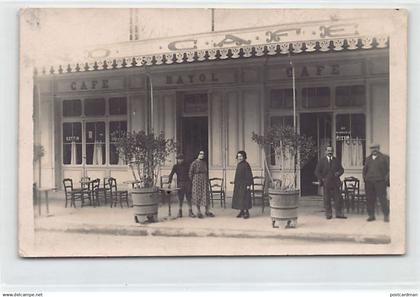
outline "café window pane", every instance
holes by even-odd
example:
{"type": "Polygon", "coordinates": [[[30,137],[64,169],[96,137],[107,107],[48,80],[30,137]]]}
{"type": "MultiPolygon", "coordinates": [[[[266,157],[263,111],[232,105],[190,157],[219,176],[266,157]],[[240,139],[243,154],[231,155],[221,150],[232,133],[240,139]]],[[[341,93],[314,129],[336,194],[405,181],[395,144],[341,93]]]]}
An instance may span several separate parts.
{"type": "Polygon", "coordinates": [[[82,109],[81,104],[81,100],[63,100],[62,105],[62,111],[63,117],[81,116],[81,111],[82,109]]]}
{"type": "Polygon", "coordinates": [[[63,123],[63,164],[67,164],[72,165],[82,164],[82,127],[80,122],[75,122],[71,123],[63,123]]]}
{"type": "Polygon", "coordinates": [[[275,90],[271,90],[270,103],[270,108],[275,109],[289,109],[293,107],[293,89],[279,89],[275,90]]]}
{"type": "Polygon", "coordinates": [[[106,157],[105,148],[105,122],[86,122],[86,133],[85,137],[86,143],[86,164],[91,165],[104,165],[106,157]]]}
{"type": "Polygon", "coordinates": [[[336,106],[339,107],[365,106],[366,99],[365,86],[361,85],[356,85],[354,86],[340,86],[336,88],[336,106]]]}
{"type": "Polygon", "coordinates": [[[337,156],[341,161],[344,168],[361,168],[364,164],[366,152],[366,129],[365,114],[341,114],[336,116],[336,152],[337,156]]]}
{"type": "Polygon", "coordinates": [[[127,113],[127,99],[124,97],[119,97],[117,98],[110,98],[109,101],[109,111],[110,115],[126,115],[127,113]]]}
{"type": "Polygon", "coordinates": [[[185,95],[184,100],[184,113],[194,114],[195,113],[207,113],[208,109],[207,98],[207,94],[193,94],[189,95],[185,95]]]}
{"type": "Polygon", "coordinates": [[[127,131],[127,122],[125,121],[110,121],[109,126],[110,149],[109,159],[111,165],[123,165],[124,163],[122,158],[120,158],[118,151],[116,147],[115,142],[116,138],[124,135],[127,131]]]}
{"type": "Polygon", "coordinates": [[[302,106],[305,108],[314,108],[329,107],[330,105],[330,88],[328,87],[317,87],[313,88],[304,88],[302,91],[302,106]]]}
{"type": "Polygon", "coordinates": [[[105,115],[105,99],[103,98],[99,98],[97,99],[85,99],[84,102],[84,112],[86,116],[96,116],[105,115]]]}

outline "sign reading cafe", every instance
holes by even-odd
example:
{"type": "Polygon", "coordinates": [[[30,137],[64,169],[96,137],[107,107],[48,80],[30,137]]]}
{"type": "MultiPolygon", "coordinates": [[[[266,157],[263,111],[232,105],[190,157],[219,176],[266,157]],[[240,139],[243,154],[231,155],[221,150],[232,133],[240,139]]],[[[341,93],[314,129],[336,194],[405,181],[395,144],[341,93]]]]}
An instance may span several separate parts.
{"type": "MultiPolygon", "coordinates": [[[[232,31],[228,33],[224,32],[213,32],[205,34],[199,34],[182,37],[177,37],[144,41],[139,41],[134,48],[131,43],[127,44],[123,43],[116,47],[109,48],[105,47],[101,48],[93,48],[88,51],[88,58],[93,59],[112,57],[129,57],[155,55],[181,51],[193,51],[252,46],[262,46],[267,44],[287,42],[295,42],[300,43],[310,41],[328,40],[337,38],[356,37],[362,34],[367,34],[374,30],[367,25],[356,23],[339,23],[335,22],[332,24],[325,24],[321,23],[315,24],[302,24],[290,26],[272,26],[239,30],[232,31]]],[[[307,51],[311,51],[310,45],[307,45],[307,51]]]]}
{"type": "Polygon", "coordinates": [[[270,30],[250,33],[244,32],[236,34],[224,34],[220,36],[216,35],[208,38],[189,38],[171,41],[167,46],[170,51],[187,50],[194,50],[202,48],[217,48],[241,46],[248,45],[261,44],[294,40],[308,40],[345,37],[349,35],[358,35],[358,24],[343,24],[341,25],[319,26],[311,28],[309,27],[296,27],[284,29],[270,30]]]}

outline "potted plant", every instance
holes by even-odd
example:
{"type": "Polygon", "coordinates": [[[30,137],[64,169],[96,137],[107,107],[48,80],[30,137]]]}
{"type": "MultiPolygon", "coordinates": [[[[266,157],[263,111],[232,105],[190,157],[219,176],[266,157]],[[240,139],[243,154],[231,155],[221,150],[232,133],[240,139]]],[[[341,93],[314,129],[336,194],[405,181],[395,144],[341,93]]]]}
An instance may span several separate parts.
{"type": "Polygon", "coordinates": [[[143,131],[134,131],[113,135],[113,141],[115,141],[117,150],[120,157],[129,167],[134,178],[132,195],[135,219],[136,223],[153,222],[157,220],[158,204],[158,189],[156,185],[161,166],[172,152],[175,151],[175,144],[173,139],[166,139],[163,132],[157,135],[143,131]]]}
{"type": "Polygon", "coordinates": [[[275,157],[290,161],[293,165],[292,170],[288,170],[282,167],[280,169],[280,179],[273,179],[270,169],[267,164],[266,157],[264,162],[270,182],[268,191],[271,211],[272,225],[274,229],[276,221],[286,221],[286,228],[295,228],[297,223],[298,211],[298,201],[300,194],[300,190],[297,184],[297,177],[298,169],[300,169],[315,156],[317,151],[315,143],[312,138],[298,133],[294,127],[286,126],[274,126],[268,129],[264,136],[253,132],[252,136],[252,140],[256,142],[260,147],[264,149],[266,153],[274,151],[275,157]]]}

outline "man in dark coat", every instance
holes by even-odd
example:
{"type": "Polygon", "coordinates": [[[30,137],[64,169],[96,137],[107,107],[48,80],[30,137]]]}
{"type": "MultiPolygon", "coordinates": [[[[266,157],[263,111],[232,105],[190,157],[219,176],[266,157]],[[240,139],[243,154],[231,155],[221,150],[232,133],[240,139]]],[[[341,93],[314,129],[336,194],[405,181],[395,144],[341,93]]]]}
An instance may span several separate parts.
{"type": "Polygon", "coordinates": [[[332,147],[326,147],[326,156],[320,159],[316,167],[315,174],[319,181],[321,186],[323,186],[324,198],[324,205],[326,213],[326,218],[331,220],[332,216],[332,212],[331,199],[333,199],[334,203],[336,218],[344,219],[348,218],[343,215],[342,209],[343,207],[343,203],[339,188],[341,184],[340,177],[344,172],[343,168],[340,161],[335,157],[333,155],[334,151],[332,147]]]}
{"type": "Polygon", "coordinates": [[[385,222],[389,222],[389,203],[386,196],[386,188],[389,183],[389,157],[379,152],[380,147],[377,143],[370,146],[371,151],[371,155],[367,157],[363,170],[363,177],[365,184],[365,189],[367,201],[367,207],[368,217],[367,221],[375,221],[375,209],[376,199],[378,196],[383,212],[385,222]]]}
{"type": "Polygon", "coordinates": [[[252,208],[252,202],[251,197],[250,188],[253,183],[253,177],[251,169],[249,164],[246,160],[247,156],[245,151],[238,151],[237,156],[238,164],[236,170],[234,182],[234,189],[232,201],[232,208],[240,210],[240,212],[237,216],[238,218],[242,217],[245,219],[249,219],[249,209],[252,208]]]}
{"type": "Polygon", "coordinates": [[[178,163],[174,165],[171,172],[169,176],[169,188],[175,173],[177,176],[177,187],[179,188],[178,193],[179,208],[178,217],[182,217],[182,211],[184,196],[186,196],[187,203],[189,208],[189,217],[195,217],[195,216],[192,210],[192,206],[191,181],[189,177],[189,165],[185,162],[182,154],[179,154],[176,158],[178,163]]]}

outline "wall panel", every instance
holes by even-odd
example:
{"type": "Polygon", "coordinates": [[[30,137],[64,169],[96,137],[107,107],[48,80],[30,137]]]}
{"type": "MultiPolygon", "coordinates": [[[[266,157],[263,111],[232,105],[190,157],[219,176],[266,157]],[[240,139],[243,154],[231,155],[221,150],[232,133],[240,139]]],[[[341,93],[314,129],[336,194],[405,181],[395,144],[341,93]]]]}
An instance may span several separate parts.
{"type": "Polygon", "coordinates": [[[382,152],[389,154],[389,89],[386,83],[374,84],[370,85],[371,93],[371,118],[370,116],[372,131],[372,142],[380,144],[382,152]]]}
{"type": "Polygon", "coordinates": [[[243,130],[244,150],[247,152],[249,165],[258,166],[261,164],[260,159],[260,151],[258,145],[251,139],[253,130],[257,133],[261,133],[261,110],[260,112],[261,105],[259,93],[259,90],[254,89],[250,90],[244,90],[243,93],[243,130]]]}
{"type": "Polygon", "coordinates": [[[209,144],[210,162],[211,166],[223,166],[223,158],[222,154],[223,148],[222,134],[223,128],[223,116],[222,109],[223,99],[221,93],[213,93],[210,97],[210,110],[209,117],[210,115],[209,144]]]}

